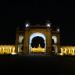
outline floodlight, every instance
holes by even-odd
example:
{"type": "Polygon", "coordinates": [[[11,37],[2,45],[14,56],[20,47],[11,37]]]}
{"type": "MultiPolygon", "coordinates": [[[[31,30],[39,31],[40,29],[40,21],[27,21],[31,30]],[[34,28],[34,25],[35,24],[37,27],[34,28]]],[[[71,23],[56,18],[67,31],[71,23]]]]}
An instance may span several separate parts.
{"type": "Polygon", "coordinates": [[[50,27],[51,27],[50,23],[49,23],[45,26],[50,27]]]}
{"type": "Polygon", "coordinates": [[[26,26],[26,28],[30,26],[29,25],[28,23],[24,26],[26,26]]]}

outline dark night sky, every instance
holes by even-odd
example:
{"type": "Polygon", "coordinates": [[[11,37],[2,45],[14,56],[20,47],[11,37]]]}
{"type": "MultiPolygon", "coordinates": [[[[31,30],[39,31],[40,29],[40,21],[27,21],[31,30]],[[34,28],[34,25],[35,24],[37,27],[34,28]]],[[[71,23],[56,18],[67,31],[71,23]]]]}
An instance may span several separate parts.
{"type": "Polygon", "coordinates": [[[71,1],[66,0],[65,2],[65,0],[61,0],[57,1],[53,0],[49,1],[51,0],[23,0],[25,1],[19,0],[21,1],[17,0],[7,0],[9,1],[5,0],[6,1],[2,0],[2,2],[0,2],[0,27],[1,25],[0,30],[0,44],[13,44],[15,43],[16,27],[20,25],[23,25],[26,20],[30,21],[28,22],[37,23],[35,24],[40,23],[46,20],[50,20],[55,24],[57,25],[55,26],[59,26],[61,31],[61,40],[62,44],[67,45],[75,45],[75,18],[74,20],[75,16],[75,5],[74,1],[70,0],[71,1]]]}

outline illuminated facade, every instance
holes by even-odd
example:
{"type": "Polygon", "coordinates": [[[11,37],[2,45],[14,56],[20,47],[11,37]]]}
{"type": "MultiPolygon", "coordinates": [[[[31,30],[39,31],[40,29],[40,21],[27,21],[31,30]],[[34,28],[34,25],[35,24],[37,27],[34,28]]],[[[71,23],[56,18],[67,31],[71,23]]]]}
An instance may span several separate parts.
{"type": "Polygon", "coordinates": [[[15,50],[17,53],[21,53],[22,51],[25,55],[40,54],[44,54],[51,55],[52,53],[56,54],[60,52],[60,31],[56,30],[52,30],[51,26],[48,24],[46,26],[44,25],[34,25],[30,26],[27,24],[26,23],[26,28],[25,26],[23,30],[19,30],[19,28],[16,33],[16,44],[15,48],[16,46],[15,50]]]}
{"type": "Polygon", "coordinates": [[[17,54],[21,53],[19,54],[23,53],[25,55],[35,55],[33,54],[37,55],[41,54],[42,55],[50,55],[54,54],[59,55],[75,55],[75,46],[60,46],[60,29],[56,28],[56,30],[53,30],[51,26],[49,25],[51,24],[43,25],[35,25],[29,26],[31,25],[27,24],[26,25],[22,30],[18,29],[16,31],[16,38],[15,45],[0,45],[0,54],[14,54],[12,55],[17,54]]]}

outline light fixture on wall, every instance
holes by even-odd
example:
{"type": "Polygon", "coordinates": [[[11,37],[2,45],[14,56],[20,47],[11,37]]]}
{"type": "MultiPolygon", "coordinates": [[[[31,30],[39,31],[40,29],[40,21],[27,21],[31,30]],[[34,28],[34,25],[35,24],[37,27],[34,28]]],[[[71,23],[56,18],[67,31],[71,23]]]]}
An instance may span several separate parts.
{"type": "Polygon", "coordinates": [[[50,28],[51,26],[51,24],[49,20],[48,20],[46,24],[46,26],[50,28]]]}
{"type": "Polygon", "coordinates": [[[26,28],[30,26],[30,23],[27,21],[25,24],[25,26],[26,28]]]}
{"type": "Polygon", "coordinates": [[[28,22],[25,26],[26,28],[29,27],[29,26],[28,22]]]}
{"type": "Polygon", "coordinates": [[[49,23],[45,26],[50,27],[51,27],[51,24],[49,23]]]}
{"type": "Polygon", "coordinates": [[[58,27],[57,31],[59,32],[60,30],[58,27]]]}

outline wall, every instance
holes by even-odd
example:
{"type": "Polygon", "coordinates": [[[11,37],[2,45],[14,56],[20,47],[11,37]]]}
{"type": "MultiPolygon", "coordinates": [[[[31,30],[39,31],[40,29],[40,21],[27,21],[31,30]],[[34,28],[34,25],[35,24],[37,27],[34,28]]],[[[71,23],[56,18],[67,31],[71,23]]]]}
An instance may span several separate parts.
{"type": "Polygon", "coordinates": [[[16,53],[15,50],[15,45],[0,45],[0,54],[15,54],[16,53]]]}
{"type": "Polygon", "coordinates": [[[24,43],[24,50],[25,54],[29,54],[29,43],[30,37],[33,33],[37,33],[38,32],[44,34],[46,37],[46,53],[50,53],[51,49],[51,33],[49,29],[45,28],[39,28],[35,27],[37,28],[27,28],[25,31],[25,35],[24,40],[25,38],[24,43]]]}
{"type": "MultiPolygon", "coordinates": [[[[16,53],[15,46],[16,45],[0,45],[0,54],[15,54],[16,53]]],[[[61,46],[60,51],[61,51],[60,55],[75,55],[75,46],[61,46]]]]}
{"type": "Polygon", "coordinates": [[[64,55],[75,55],[75,46],[61,46],[60,51],[61,49],[61,54],[64,55]]]}

